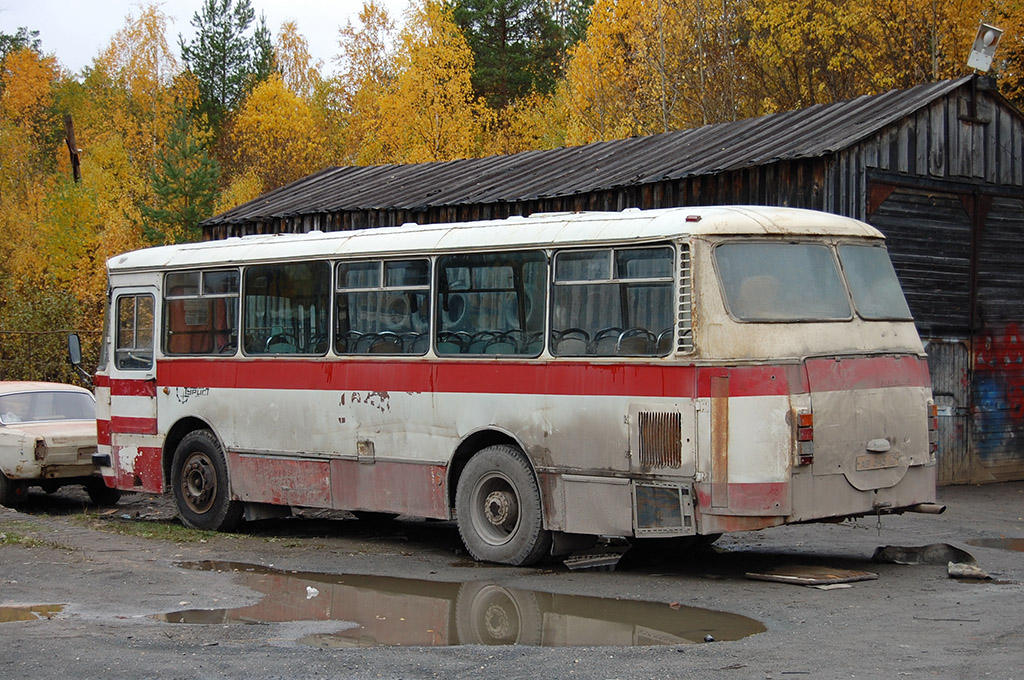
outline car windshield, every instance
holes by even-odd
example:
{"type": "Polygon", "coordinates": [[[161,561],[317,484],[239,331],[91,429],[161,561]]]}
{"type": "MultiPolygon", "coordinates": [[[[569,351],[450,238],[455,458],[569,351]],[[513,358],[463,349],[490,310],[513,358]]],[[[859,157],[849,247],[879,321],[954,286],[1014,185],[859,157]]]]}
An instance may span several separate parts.
{"type": "Polygon", "coordinates": [[[91,420],[95,418],[95,402],[90,394],[81,392],[49,391],[32,391],[0,395],[0,424],[8,425],[16,423],[68,420],[91,420]]]}

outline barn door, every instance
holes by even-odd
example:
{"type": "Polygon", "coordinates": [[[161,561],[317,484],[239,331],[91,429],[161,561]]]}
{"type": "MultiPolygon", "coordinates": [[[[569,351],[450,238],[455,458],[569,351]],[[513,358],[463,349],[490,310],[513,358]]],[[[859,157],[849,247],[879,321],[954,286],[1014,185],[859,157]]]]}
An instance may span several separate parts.
{"type": "Polygon", "coordinates": [[[972,479],[971,458],[969,451],[969,414],[970,362],[968,348],[961,342],[932,341],[926,344],[934,401],[938,408],[939,453],[938,458],[938,483],[943,485],[970,483],[972,479]]]}

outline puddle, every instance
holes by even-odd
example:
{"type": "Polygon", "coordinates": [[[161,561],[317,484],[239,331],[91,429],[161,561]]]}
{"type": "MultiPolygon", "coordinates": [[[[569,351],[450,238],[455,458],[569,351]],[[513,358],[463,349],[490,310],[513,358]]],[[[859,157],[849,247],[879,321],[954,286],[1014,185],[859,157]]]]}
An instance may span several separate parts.
{"type": "Polygon", "coordinates": [[[44,619],[49,619],[63,611],[64,605],[58,604],[50,604],[46,605],[22,606],[0,606],[0,623],[4,623],[22,621],[30,621],[44,619]]]}
{"type": "Polygon", "coordinates": [[[998,549],[1021,552],[1024,552],[1024,538],[981,538],[979,539],[972,539],[967,541],[968,544],[973,546],[998,549]]]}
{"type": "Polygon", "coordinates": [[[220,624],[228,623],[349,622],[353,625],[342,630],[303,636],[297,642],[318,647],[388,646],[438,646],[473,644],[565,647],[598,645],[623,646],[678,644],[736,640],[767,630],[763,624],[753,619],[724,612],[664,603],[623,600],[516,589],[485,582],[442,582],[368,575],[289,572],[248,564],[208,561],[179,564],[186,569],[235,572],[237,581],[265,595],[256,605],[231,609],[183,610],[153,617],[170,623],[220,624]]]}

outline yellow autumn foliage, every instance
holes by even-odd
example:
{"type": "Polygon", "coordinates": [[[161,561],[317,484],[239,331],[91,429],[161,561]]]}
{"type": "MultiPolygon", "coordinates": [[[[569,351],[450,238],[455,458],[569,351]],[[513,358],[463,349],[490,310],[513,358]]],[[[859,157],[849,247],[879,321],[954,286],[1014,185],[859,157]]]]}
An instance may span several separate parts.
{"type": "Polygon", "coordinates": [[[326,145],[322,130],[311,107],[287,88],[279,74],[274,74],[254,88],[234,119],[230,135],[234,152],[234,160],[239,171],[251,171],[259,180],[263,191],[268,191],[322,169],[327,162],[324,151],[326,145]]]}

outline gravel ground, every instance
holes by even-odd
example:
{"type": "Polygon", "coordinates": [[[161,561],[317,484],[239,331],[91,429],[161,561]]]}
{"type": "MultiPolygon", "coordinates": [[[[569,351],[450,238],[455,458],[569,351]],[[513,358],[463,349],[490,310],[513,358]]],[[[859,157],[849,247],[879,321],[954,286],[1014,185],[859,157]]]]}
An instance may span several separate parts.
{"type": "Polygon", "coordinates": [[[347,678],[473,677],[686,678],[1024,678],[1024,553],[975,543],[982,539],[1019,550],[1024,538],[1024,482],[939,489],[946,514],[873,518],[841,524],[792,526],[723,537],[712,550],[689,552],[663,549],[627,552],[614,570],[570,570],[559,564],[527,569],[475,564],[465,555],[453,523],[404,520],[387,523],[359,521],[344,513],[304,512],[292,518],[249,524],[240,533],[205,535],[178,529],[167,497],[129,495],[113,510],[93,508],[79,489],[33,494],[19,511],[0,508],[0,621],[30,616],[0,625],[2,677],[347,678]],[[876,547],[950,544],[973,555],[989,580],[951,580],[946,563],[909,565],[872,562],[876,547]],[[878,576],[829,590],[751,579],[746,574],[795,567],[804,573],[869,572],[878,576]],[[31,615],[21,607],[59,604],[48,613],[31,615]],[[479,644],[516,640],[516,646],[479,644]]]}

